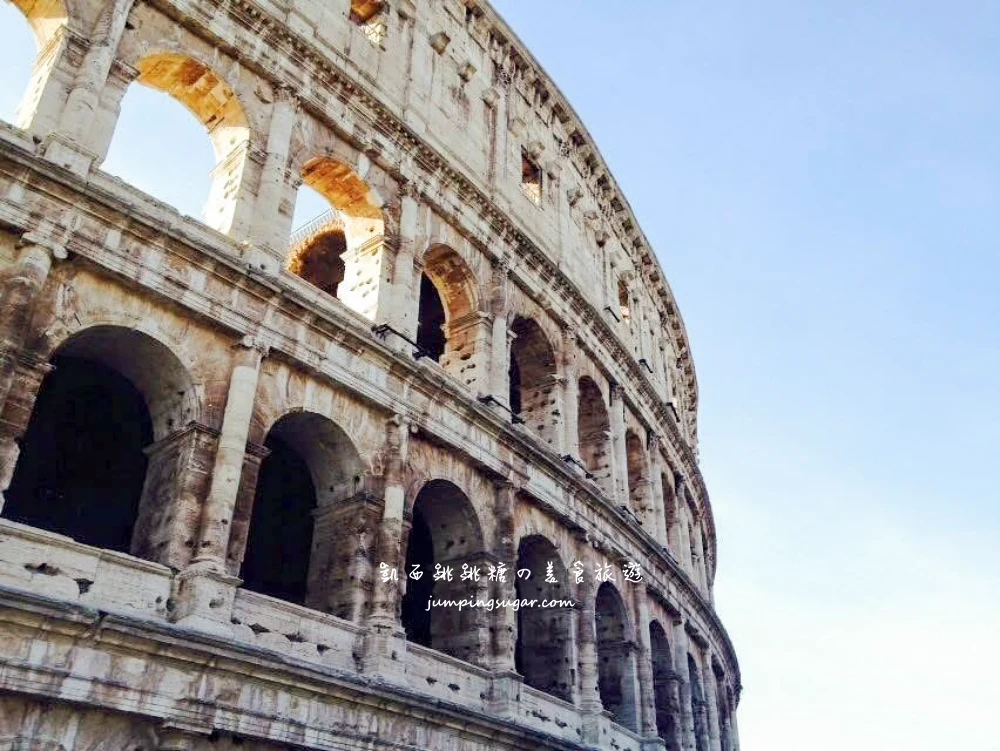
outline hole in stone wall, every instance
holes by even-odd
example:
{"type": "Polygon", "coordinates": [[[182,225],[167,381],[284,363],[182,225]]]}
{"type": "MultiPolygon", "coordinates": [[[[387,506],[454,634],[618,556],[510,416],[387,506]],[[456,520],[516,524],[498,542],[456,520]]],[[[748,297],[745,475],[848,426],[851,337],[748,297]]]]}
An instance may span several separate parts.
{"type": "Polygon", "coordinates": [[[24,438],[16,471],[6,495],[4,517],[68,536],[85,544],[129,553],[148,461],[142,449],[153,441],[152,422],[142,395],[128,379],[109,367],[80,357],[60,356],[53,358],[54,370],[44,379],[24,438]]]}
{"type": "Polygon", "coordinates": [[[532,319],[517,317],[511,326],[511,332],[515,337],[511,345],[509,369],[509,399],[512,412],[522,418],[527,426],[543,439],[552,442],[555,434],[555,400],[552,394],[555,383],[556,367],[554,351],[539,325],[532,319]]]}
{"type": "MultiPolygon", "coordinates": [[[[572,668],[570,657],[571,608],[556,608],[530,607],[519,609],[517,615],[518,630],[515,651],[515,668],[524,678],[525,684],[567,701],[572,701],[572,668]]],[[[519,546],[516,570],[526,569],[532,572],[530,579],[516,579],[515,586],[518,598],[523,600],[572,599],[567,587],[568,575],[554,546],[542,536],[531,536],[522,540],[519,546]],[[545,581],[548,565],[552,563],[553,583],[545,581]]]]}
{"type": "Polygon", "coordinates": [[[630,302],[629,294],[627,284],[622,280],[618,280],[618,287],[619,307],[622,320],[629,322],[631,317],[630,302]]]}
{"type": "Polygon", "coordinates": [[[262,462],[260,467],[247,544],[240,575],[247,589],[302,605],[305,601],[312,538],[313,510],[316,506],[316,494],[308,466],[303,458],[272,429],[264,443],[271,452],[262,462]]]}
{"type": "Polygon", "coordinates": [[[423,349],[436,361],[440,360],[445,351],[446,339],[444,328],[446,318],[445,311],[440,295],[432,280],[424,273],[421,280],[418,317],[417,340],[418,345],[423,349]]]}
{"type": "Polygon", "coordinates": [[[620,595],[612,585],[606,582],[598,589],[595,606],[595,620],[597,640],[599,691],[604,708],[612,713],[615,722],[635,731],[637,726],[634,680],[634,666],[625,607],[620,595]]]}
{"type": "Polygon", "coordinates": [[[484,645],[479,644],[480,620],[484,615],[474,608],[434,607],[426,613],[428,598],[455,600],[475,598],[477,582],[461,579],[461,567],[463,563],[482,565],[482,534],[473,507],[465,494],[454,484],[441,480],[432,480],[421,489],[414,503],[412,515],[413,525],[407,545],[407,574],[412,563],[419,563],[423,575],[419,581],[408,580],[402,607],[402,624],[411,640],[463,660],[477,662],[484,645]],[[452,569],[452,580],[433,580],[436,564],[452,569]]]}
{"type": "Polygon", "coordinates": [[[676,716],[671,703],[671,679],[673,675],[670,645],[663,627],[655,620],[649,624],[650,646],[650,658],[652,663],[654,696],[657,732],[658,736],[665,741],[668,751],[680,751],[675,747],[676,727],[676,716]]]}
{"type": "Polygon", "coordinates": [[[543,178],[541,169],[528,155],[523,149],[522,152],[522,170],[521,187],[523,194],[536,205],[541,205],[543,185],[543,178]]]}

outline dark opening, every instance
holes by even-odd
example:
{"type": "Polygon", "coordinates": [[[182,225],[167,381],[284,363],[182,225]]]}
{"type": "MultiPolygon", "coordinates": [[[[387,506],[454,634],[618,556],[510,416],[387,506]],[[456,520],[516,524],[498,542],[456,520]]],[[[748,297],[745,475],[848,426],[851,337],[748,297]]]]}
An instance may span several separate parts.
{"type": "Polygon", "coordinates": [[[598,588],[595,606],[595,618],[598,660],[598,685],[600,697],[604,708],[612,713],[614,721],[631,729],[636,730],[634,695],[629,660],[631,652],[628,644],[624,603],[612,585],[605,583],[598,588]]]}
{"type": "Polygon", "coordinates": [[[511,351],[509,370],[509,405],[513,414],[518,415],[522,411],[521,382],[520,368],[515,353],[511,351]]]}
{"type": "Polygon", "coordinates": [[[425,273],[421,279],[418,319],[417,338],[418,346],[427,352],[434,360],[439,361],[445,351],[446,341],[444,326],[446,318],[443,303],[437,289],[429,277],[425,273]]]}
{"type": "Polygon", "coordinates": [[[264,443],[271,452],[261,463],[251,519],[249,536],[240,575],[247,589],[302,605],[305,601],[313,531],[313,510],[316,505],[316,495],[309,468],[298,453],[272,431],[264,443]]]}
{"type": "Polygon", "coordinates": [[[675,716],[671,706],[671,692],[672,662],[669,643],[664,630],[657,621],[651,621],[649,628],[651,657],[653,674],[654,699],[657,735],[666,742],[667,751],[679,751],[676,745],[676,731],[675,716]]]}
{"type": "Polygon", "coordinates": [[[630,321],[630,302],[628,289],[624,281],[619,280],[618,285],[619,306],[622,319],[626,321],[630,321]]]}
{"type": "Polygon", "coordinates": [[[288,269],[314,286],[336,298],[339,286],[345,275],[345,264],[341,255],[347,251],[346,235],[340,230],[326,232],[311,240],[299,249],[293,250],[288,269]]]}
{"type": "Polygon", "coordinates": [[[106,366],[78,357],[58,356],[53,359],[54,370],[44,379],[25,435],[3,513],[9,519],[66,535],[84,544],[129,553],[148,461],[143,450],[153,439],[150,417],[143,397],[128,379],[106,366]]]}
{"type": "MultiPolygon", "coordinates": [[[[524,684],[567,701],[572,700],[571,687],[576,680],[570,659],[571,607],[541,607],[518,608],[517,615],[517,637],[515,645],[515,670],[524,677],[524,684]]],[[[548,540],[539,536],[532,536],[520,541],[516,570],[526,569],[532,572],[529,579],[515,579],[516,596],[521,600],[571,600],[572,596],[565,586],[568,582],[568,576],[554,547],[548,540]],[[545,581],[549,563],[553,566],[554,583],[545,581]]]]}
{"type": "Polygon", "coordinates": [[[426,605],[433,593],[433,581],[432,574],[434,562],[433,542],[430,529],[420,508],[415,508],[410,532],[405,565],[407,574],[411,571],[414,564],[419,564],[419,569],[425,573],[419,580],[407,579],[406,589],[401,608],[401,618],[408,640],[426,647],[431,647],[431,615],[426,605]]]}

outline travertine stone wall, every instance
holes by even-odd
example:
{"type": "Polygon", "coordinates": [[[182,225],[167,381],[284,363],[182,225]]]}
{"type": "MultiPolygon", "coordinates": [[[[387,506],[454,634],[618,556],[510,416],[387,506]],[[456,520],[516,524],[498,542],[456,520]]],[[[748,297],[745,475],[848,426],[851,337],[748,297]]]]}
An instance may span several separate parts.
{"type": "MultiPolygon", "coordinates": [[[[739,664],[712,604],[717,534],[697,461],[696,386],[686,335],[664,274],[590,137],[561,94],[494,11],[479,0],[416,2],[136,0],[42,0],[18,4],[40,43],[35,70],[15,123],[0,127],[0,676],[0,744],[18,748],[203,748],[224,746],[338,748],[359,737],[373,747],[486,748],[738,749],[739,664]],[[127,379],[148,411],[150,433],[127,549],[100,549],[69,521],[46,521],[46,502],[26,496],[23,466],[60,466],[64,458],[33,456],[39,400],[69,360],[87,361],[127,379]],[[127,89],[142,84],[166,92],[203,124],[216,156],[204,224],[101,172],[127,89]],[[269,482],[275,440],[298,457],[312,491],[301,599],[250,590],[240,579],[269,482]],[[576,605],[519,615],[508,609],[439,610],[423,622],[410,609],[419,586],[405,574],[409,554],[442,564],[491,566],[551,563],[559,584],[459,579],[434,583],[434,597],[566,596],[576,605]],[[296,192],[305,183],[326,197],[347,243],[336,297],[293,273],[289,251],[296,192]],[[444,352],[436,361],[415,349],[422,277],[428,277],[444,307],[444,352]],[[638,564],[642,582],[623,579],[628,563],[638,564]]],[[[263,536],[282,542],[282,526],[263,536]]]]}

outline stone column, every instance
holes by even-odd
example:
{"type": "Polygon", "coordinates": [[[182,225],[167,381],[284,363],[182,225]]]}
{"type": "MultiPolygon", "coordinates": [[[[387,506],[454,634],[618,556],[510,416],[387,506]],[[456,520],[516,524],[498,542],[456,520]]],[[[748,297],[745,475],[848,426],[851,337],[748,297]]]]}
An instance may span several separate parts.
{"type": "Polygon", "coordinates": [[[605,712],[600,695],[595,611],[596,607],[596,556],[588,546],[579,556],[584,565],[583,581],[577,585],[577,600],[579,604],[578,634],[579,686],[579,709],[582,717],[583,743],[596,747],[604,742],[604,731],[610,729],[610,713],[605,712]]]}
{"type": "Polygon", "coordinates": [[[76,70],[85,53],[86,40],[70,30],[68,25],[63,25],[47,39],[36,57],[28,87],[18,107],[16,124],[36,138],[42,140],[55,128],[74,80],[76,70]]]}
{"type": "Polygon", "coordinates": [[[406,552],[402,545],[409,424],[401,413],[387,420],[386,439],[381,455],[384,481],[382,517],[378,527],[372,609],[362,647],[362,670],[366,673],[405,683],[405,662],[406,644],[405,633],[400,622],[400,610],[407,573],[405,569],[406,552]],[[381,563],[386,563],[389,569],[396,568],[400,580],[383,582],[380,572],[381,563]]]}
{"type": "Polygon", "coordinates": [[[665,496],[662,479],[663,475],[663,461],[660,446],[660,437],[654,434],[649,438],[649,478],[651,494],[651,501],[654,512],[654,526],[653,535],[662,546],[668,546],[667,512],[665,505],[665,496]]]}
{"type": "Polygon", "coordinates": [[[197,547],[191,565],[178,574],[178,593],[174,619],[187,625],[227,635],[231,632],[230,615],[239,580],[227,572],[226,559],[239,489],[262,359],[267,353],[267,348],[247,335],[237,346],[227,399],[207,496],[202,509],[197,547]]]}
{"type": "Polygon", "coordinates": [[[700,519],[694,518],[692,524],[692,543],[695,551],[692,562],[693,578],[703,592],[707,592],[707,573],[704,558],[704,549],[700,519]]]}
{"type": "Polygon", "coordinates": [[[89,136],[102,91],[116,56],[134,0],[110,0],[103,7],[91,35],[91,43],[80,66],[60,117],[57,130],[51,134],[43,152],[47,158],[81,175],[86,175],[96,155],[87,140],[89,136]]]}
{"type": "Polygon", "coordinates": [[[510,339],[507,323],[507,312],[509,301],[509,266],[506,257],[494,262],[490,290],[490,310],[492,317],[489,393],[501,405],[501,411],[506,413],[509,408],[509,397],[510,339]]]}
{"type": "MultiPolygon", "coordinates": [[[[378,322],[387,324],[411,340],[415,340],[417,332],[421,263],[418,258],[419,215],[420,211],[419,192],[412,183],[404,182],[399,186],[399,212],[398,235],[394,240],[396,247],[392,271],[390,292],[379,305],[378,322]]],[[[399,337],[390,336],[385,340],[389,346],[401,352],[411,352],[412,346],[399,337]]]]}
{"type": "Polygon", "coordinates": [[[691,678],[688,667],[688,638],[682,620],[678,619],[674,624],[674,672],[678,675],[679,681],[680,704],[679,723],[681,732],[682,750],[687,751],[694,751],[696,747],[695,724],[691,678]]]}
{"type": "MultiPolygon", "coordinates": [[[[506,581],[494,581],[491,596],[497,599],[516,599],[515,575],[517,552],[514,523],[517,488],[509,482],[499,481],[496,487],[494,505],[494,511],[496,519],[496,542],[494,552],[496,563],[506,565],[508,572],[506,581]]],[[[517,635],[517,613],[511,608],[500,608],[495,611],[491,642],[492,643],[490,668],[495,671],[515,671],[515,647],[517,635]]]]}
{"type": "Polygon", "coordinates": [[[715,675],[712,666],[712,654],[707,649],[704,653],[703,685],[706,708],[706,718],[709,746],[710,751],[722,751],[721,744],[721,736],[720,719],[718,709],[718,700],[715,675]]]}
{"type": "Polygon", "coordinates": [[[53,369],[51,365],[25,353],[15,355],[5,353],[0,355],[0,362],[6,363],[6,357],[15,360],[11,381],[18,384],[17,389],[11,389],[5,404],[0,407],[0,512],[2,512],[5,502],[4,494],[10,486],[13,478],[20,452],[20,441],[28,426],[35,401],[44,378],[53,369]]]}
{"type": "Polygon", "coordinates": [[[266,152],[259,182],[250,239],[263,253],[276,256],[279,266],[283,265],[287,241],[288,227],[281,215],[280,205],[289,188],[286,178],[290,143],[298,107],[297,95],[288,87],[279,85],[272,107],[267,136],[266,152]]]}
{"type": "Polygon", "coordinates": [[[620,385],[612,382],[610,390],[610,427],[612,446],[612,472],[615,501],[619,504],[631,508],[627,476],[627,454],[625,440],[625,427],[624,404],[620,385]]]}
{"type": "Polygon", "coordinates": [[[635,657],[637,661],[637,671],[640,693],[640,733],[644,736],[657,736],[655,697],[649,635],[649,612],[646,588],[642,585],[634,587],[636,635],[636,646],[635,657]]]}
{"type": "Polygon", "coordinates": [[[579,375],[577,359],[578,356],[576,338],[568,329],[564,329],[562,340],[564,385],[563,396],[563,405],[564,451],[573,458],[580,460],[579,421],[579,375]]]}
{"type": "Polygon", "coordinates": [[[54,259],[64,259],[68,256],[64,247],[44,241],[33,233],[25,233],[20,240],[18,256],[12,271],[0,287],[0,310],[3,314],[0,318],[0,411],[2,409],[10,389],[18,355],[23,344],[30,321],[35,311],[38,296],[47,279],[54,259]]]}

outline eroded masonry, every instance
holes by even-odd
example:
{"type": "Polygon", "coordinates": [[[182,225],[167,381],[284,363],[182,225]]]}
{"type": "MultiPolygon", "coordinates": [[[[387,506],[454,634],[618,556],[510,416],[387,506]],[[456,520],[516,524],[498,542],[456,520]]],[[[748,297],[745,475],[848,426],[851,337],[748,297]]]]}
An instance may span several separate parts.
{"type": "Polygon", "coordinates": [[[0,749],[415,749],[439,751],[574,749],[736,751],[740,675],[735,653],[712,605],[717,536],[696,453],[696,382],[684,327],[660,266],[594,144],[568,103],[503,21],[482,0],[17,0],[40,49],[16,122],[0,128],[0,749]],[[203,124],[217,159],[204,222],[192,219],[102,171],[126,90],[139,85],[165,91],[203,124]],[[573,605],[525,609],[426,608],[427,599],[572,599],[573,605]],[[293,229],[295,198],[304,184],[328,199],[329,212],[293,229]],[[532,578],[460,578],[462,565],[533,571],[532,578]],[[630,562],[642,569],[641,583],[622,578],[630,562]],[[457,570],[452,580],[431,577],[438,566],[457,570]]]}

